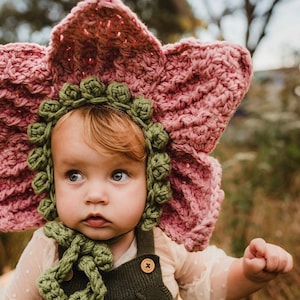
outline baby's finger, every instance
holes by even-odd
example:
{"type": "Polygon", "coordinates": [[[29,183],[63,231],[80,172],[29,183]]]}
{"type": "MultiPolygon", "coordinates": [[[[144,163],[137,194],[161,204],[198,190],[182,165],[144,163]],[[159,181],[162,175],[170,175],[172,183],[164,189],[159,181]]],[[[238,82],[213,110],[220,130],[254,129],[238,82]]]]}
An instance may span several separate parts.
{"type": "Polygon", "coordinates": [[[286,273],[290,271],[293,267],[293,259],[291,255],[287,252],[281,248],[277,246],[273,246],[271,251],[267,254],[265,271],[270,272],[282,273],[286,273]]]}
{"type": "Polygon", "coordinates": [[[260,238],[256,238],[251,241],[248,247],[248,252],[249,250],[248,257],[250,258],[254,258],[254,257],[258,258],[262,258],[265,256],[267,244],[264,239],[260,238]]]}
{"type": "Polygon", "coordinates": [[[247,273],[254,274],[258,273],[262,271],[266,268],[266,260],[263,258],[255,258],[249,259],[251,258],[245,258],[244,261],[244,267],[247,272],[247,273]]]}
{"type": "Polygon", "coordinates": [[[289,253],[287,253],[287,261],[283,269],[282,268],[282,273],[286,273],[290,272],[293,268],[293,258],[291,254],[289,253]]]}
{"type": "Polygon", "coordinates": [[[274,273],[264,271],[266,268],[266,260],[263,258],[254,258],[250,259],[245,257],[244,262],[244,270],[246,277],[253,281],[268,281],[274,279],[277,275],[274,273]]]}

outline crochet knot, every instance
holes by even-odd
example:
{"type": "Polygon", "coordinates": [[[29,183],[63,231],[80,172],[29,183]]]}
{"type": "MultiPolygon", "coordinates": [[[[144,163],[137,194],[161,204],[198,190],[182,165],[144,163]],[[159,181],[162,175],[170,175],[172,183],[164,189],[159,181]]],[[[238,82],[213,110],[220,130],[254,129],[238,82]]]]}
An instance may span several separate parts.
{"type": "Polygon", "coordinates": [[[50,151],[49,148],[44,146],[45,147],[41,147],[33,149],[30,153],[27,160],[28,166],[34,171],[42,170],[45,169],[49,162],[50,155],[50,151]]]}
{"type": "Polygon", "coordinates": [[[27,132],[29,139],[29,140],[31,143],[35,143],[39,145],[42,145],[46,143],[50,138],[52,128],[52,124],[50,123],[47,124],[43,123],[33,123],[28,126],[27,132]]]}
{"type": "Polygon", "coordinates": [[[150,120],[153,113],[153,103],[151,100],[143,98],[144,97],[137,97],[134,101],[132,106],[131,111],[132,116],[138,116],[142,121],[146,122],[150,120]]]}
{"type": "Polygon", "coordinates": [[[100,82],[98,78],[94,77],[89,77],[81,81],[80,86],[81,93],[83,98],[87,99],[91,99],[99,97],[105,95],[105,87],[104,83],[100,82]]]}
{"type": "Polygon", "coordinates": [[[48,172],[42,171],[41,171],[37,173],[32,182],[32,187],[37,195],[39,195],[45,192],[49,191],[50,187],[51,187],[52,179],[49,175],[48,172]]]}
{"type": "Polygon", "coordinates": [[[38,211],[46,220],[51,221],[55,220],[58,216],[56,208],[56,205],[54,200],[53,197],[50,196],[50,198],[45,198],[40,202],[38,207],[38,211]]]}
{"type": "Polygon", "coordinates": [[[72,107],[74,101],[78,100],[82,97],[80,89],[78,85],[76,85],[69,83],[65,83],[59,92],[59,99],[61,103],[65,106],[70,106],[72,107]]]}
{"type": "Polygon", "coordinates": [[[141,225],[142,230],[148,231],[156,225],[162,213],[162,208],[160,207],[154,206],[147,203],[145,208],[143,217],[144,221],[141,225]]]}
{"type": "Polygon", "coordinates": [[[147,172],[148,175],[151,179],[151,174],[155,180],[162,180],[166,178],[169,175],[170,171],[170,159],[167,153],[156,153],[151,157],[150,157],[148,161],[147,172]]]}
{"type": "Polygon", "coordinates": [[[95,244],[93,250],[93,256],[96,264],[99,265],[101,264],[101,270],[106,271],[110,270],[112,266],[112,254],[109,248],[103,248],[103,245],[101,244],[95,244]]]}
{"type": "Polygon", "coordinates": [[[42,102],[39,108],[39,115],[44,118],[44,119],[46,122],[55,121],[58,119],[67,112],[65,107],[61,105],[58,101],[54,100],[46,100],[42,102]]]}
{"type": "Polygon", "coordinates": [[[147,200],[151,203],[155,203],[155,202],[161,205],[162,204],[166,203],[170,198],[171,196],[171,187],[169,182],[155,182],[152,187],[148,194],[147,200]]]}
{"type": "MultiPolygon", "coordinates": [[[[86,298],[86,296],[78,298],[73,298],[76,299],[88,299],[86,300],[93,299],[99,299],[99,300],[103,299],[103,295],[105,295],[107,291],[107,289],[104,284],[103,280],[95,280],[97,278],[96,275],[94,279],[90,281],[88,285],[87,290],[96,291],[97,295],[93,293],[93,295],[89,296],[93,298],[86,298]]],[[[86,274],[96,274],[98,273],[97,266],[91,258],[86,256],[84,256],[79,259],[78,264],[78,269],[82,271],[86,274]]],[[[102,276],[99,274],[99,278],[103,279],[102,278],[102,276]]],[[[104,256],[104,253],[99,254],[104,256]]]]}
{"type": "Polygon", "coordinates": [[[44,227],[44,231],[45,235],[54,238],[59,244],[60,245],[66,248],[70,246],[76,235],[74,231],[70,228],[65,226],[60,222],[48,222],[44,227]]]}
{"type": "Polygon", "coordinates": [[[149,127],[145,131],[145,133],[147,137],[148,147],[151,148],[151,147],[157,150],[162,150],[167,144],[169,140],[169,136],[168,135],[164,129],[161,123],[151,123],[149,127]]]}
{"type": "Polygon", "coordinates": [[[41,276],[38,280],[39,289],[43,295],[44,293],[45,299],[50,300],[60,299],[61,300],[68,300],[68,298],[63,291],[56,283],[53,279],[54,276],[52,274],[51,281],[49,279],[50,276],[41,276]]]}
{"type": "MultiPolygon", "coordinates": [[[[120,102],[120,107],[122,107],[123,105],[121,104],[128,104],[131,100],[131,95],[129,90],[127,86],[124,84],[116,82],[113,82],[109,84],[107,88],[107,94],[108,98],[113,102],[111,103],[112,105],[115,101],[120,102]]],[[[123,106],[125,107],[127,107],[127,106],[123,106]]]]}
{"type": "Polygon", "coordinates": [[[66,112],[67,112],[71,110],[82,106],[88,103],[88,99],[85,99],[82,95],[79,86],[68,83],[65,83],[59,93],[59,102],[64,108],[65,106],[66,112]]]}

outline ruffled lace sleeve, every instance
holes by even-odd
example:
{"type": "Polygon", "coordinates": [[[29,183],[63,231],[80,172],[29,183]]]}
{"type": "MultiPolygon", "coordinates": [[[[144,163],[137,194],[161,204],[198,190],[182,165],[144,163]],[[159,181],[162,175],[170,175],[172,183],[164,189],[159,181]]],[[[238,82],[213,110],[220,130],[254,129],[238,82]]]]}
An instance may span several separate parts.
{"type": "Polygon", "coordinates": [[[43,299],[40,295],[36,284],[36,280],[43,272],[54,264],[57,259],[57,247],[54,240],[47,238],[44,234],[42,228],[39,228],[34,234],[21,256],[11,280],[4,293],[4,299],[7,300],[19,299],[26,300],[38,300],[43,299]]]}
{"type": "Polygon", "coordinates": [[[155,228],[155,246],[156,252],[160,257],[163,279],[164,282],[175,298],[178,293],[183,300],[219,300],[226,299],[227,287],[227,280],[228,272],[232,263],[236,259],[226,255],[223,250],[213,246],[208,246],[205,250],[197,252],[188,252],[183,245],[179,245],[167,237],[160,229],[155,228]]]}

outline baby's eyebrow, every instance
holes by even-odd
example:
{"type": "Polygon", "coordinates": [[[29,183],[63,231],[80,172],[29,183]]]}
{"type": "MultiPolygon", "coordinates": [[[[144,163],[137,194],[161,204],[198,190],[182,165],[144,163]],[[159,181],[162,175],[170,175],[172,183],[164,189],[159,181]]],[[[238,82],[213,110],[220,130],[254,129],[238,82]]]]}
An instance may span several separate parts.
{"type": "Polygon", "coordinates": [[[60,166],[77,167],[82,165],[87,161],[84,158],[80,157],[76,158],[70,157],[61,157],[59,154],[57,158],[58,159],[53,159],[54,166],[56,163],[60,166]]]}

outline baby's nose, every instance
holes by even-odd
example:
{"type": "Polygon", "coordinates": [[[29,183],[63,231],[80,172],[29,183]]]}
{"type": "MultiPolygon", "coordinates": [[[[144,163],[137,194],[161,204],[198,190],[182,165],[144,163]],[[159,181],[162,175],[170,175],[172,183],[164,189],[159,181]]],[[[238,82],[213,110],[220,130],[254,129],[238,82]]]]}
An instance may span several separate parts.
{"type": "Polygon", "coordinates": [[[108,194],[107,192],[104,184],[96,183],[89,185],[88,195],[87,196],[86,202],[96,204],[100,203],[103,204],[107,204],[108,202],[108,194]]]}

